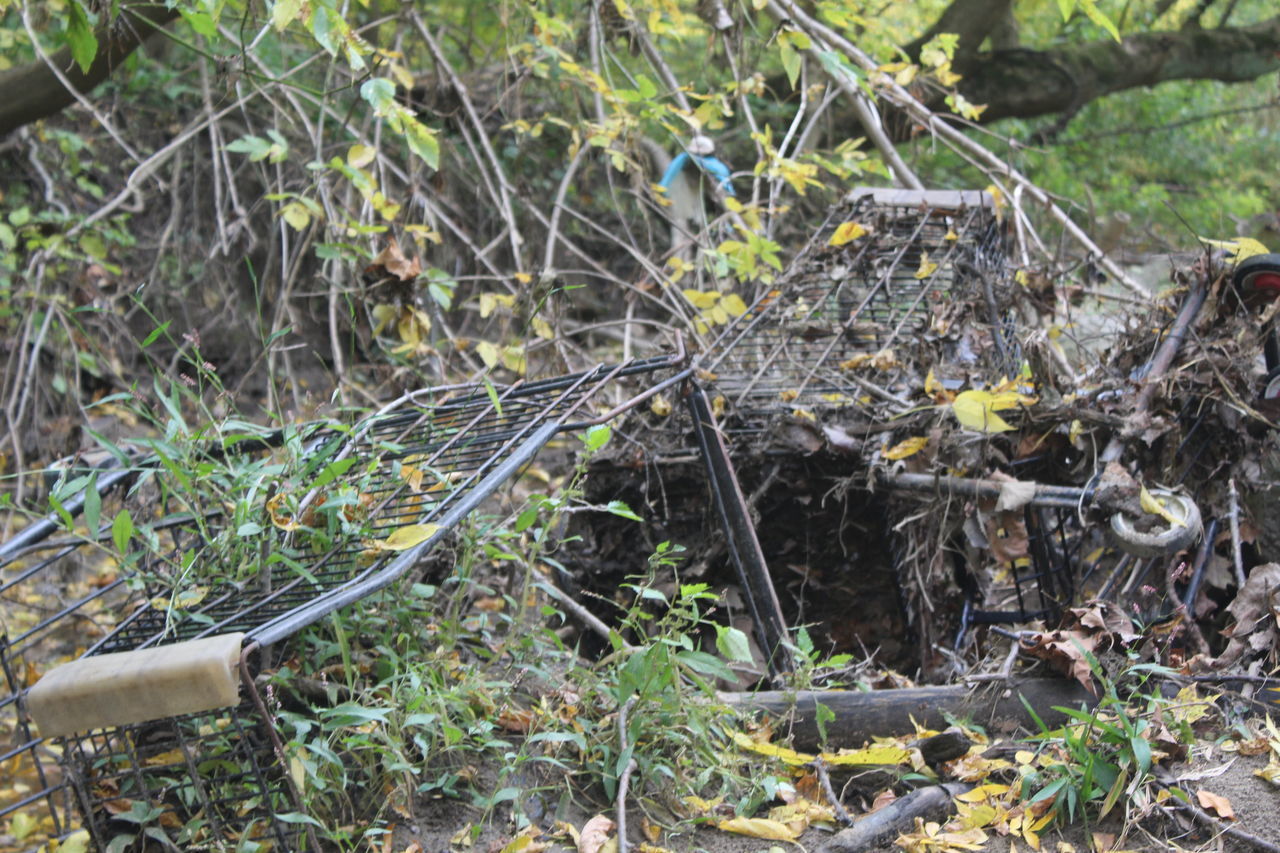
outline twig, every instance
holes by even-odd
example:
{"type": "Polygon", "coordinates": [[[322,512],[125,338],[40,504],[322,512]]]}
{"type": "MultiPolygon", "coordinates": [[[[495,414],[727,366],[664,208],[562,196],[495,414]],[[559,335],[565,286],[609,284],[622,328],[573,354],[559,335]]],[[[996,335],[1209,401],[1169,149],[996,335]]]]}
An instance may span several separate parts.
{"type": "MultiPolygon", "coordinates": [[[[1224,823],[1192,803],[1180,800],[1175,796],[1166,799],[1166,803],[1172,803],[1174,807],[1187,813],[1198,822],[1216,832],[1220,832],[1234,839],[1265,853],[1280,853],[1280,846],[1237,827],[1231,826],[1224,823]]],[[[1162,810],[1169,810],[1169,805],[1160,805],[1162,810]]]]}
{"type": "MultiPolygon", "coordinates": [[[[591,630],[606,641],[611,642],[617,633],[589,610],[554,585],[545,575],[538,573],[543,583],[542,589],[551,597],[591,630]]],[[[633,647],[623,639],[622,644],[623,650],[632,651],[633,647]]]]}
{"type": "Polygon", "coordinates": [[[1243,590],[1246,580],[1243,568],[1239,522],[1239,506],[1237,489],[1234,478],[1229,478],[1229,520],[1232,545],[1232,559],[1238,588],[1243,590]]]}
{"type": "MultiPolygon", "coordinates": [[[[637,765],[635,758],[631,757],[625,766],[619,780],[615,804],[617,831],[617,843],[618,853],[628,853],[629,849],[626,824],[626,800],[629,789],[631,776],[637,765]]],[[[627,729],[627,716],[637,701],[637,696],[631,696],[618,711],[618,724],[620,752],[624,753],[629,749],[627,729]]]]}
{"type": "Polygon", "coordinates": [[[508,229],[512,259],[517,271],[522,271],[520,246],[523,242],[515,216],[511,200],[511,190],[500,162],[493,148],[486,130],[467,89],[419,14],[415,11],[411,16],[415,27],[432,54],[439,68],[449,81],[465,111],[469,122],[475,130],[479,145],[492,169],[502,216],[508,229]]]}
{"type": "Polygon", "coordinates": [[[843,826],[852,826],[855,821],[844,808],[833,788],[826,763],[820,756],[808,764],[814,771],[836,819],[843,826]]]}

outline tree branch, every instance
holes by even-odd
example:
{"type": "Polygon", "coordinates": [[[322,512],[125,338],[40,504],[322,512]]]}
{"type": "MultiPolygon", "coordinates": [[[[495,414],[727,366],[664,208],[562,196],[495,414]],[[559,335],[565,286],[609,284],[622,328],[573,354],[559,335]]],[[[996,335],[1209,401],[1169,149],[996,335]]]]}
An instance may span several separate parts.
{"type": "Polygon", "coordinates": [[[918,59],[921,48],[939,33],[953,33],[959,36],[957,51],[957,56],[971,56],[977,54],[983,42],[991,33],[1002,25],[1012,11],[1012,0],[953,0],[933,25],[915,40],[904,46],[905,52],[914,60],[918,59]]]}
{"type": "MultiPolygon", "coordinates": [[[[163,4],[134,0],[123,5],[117,18],[95,31],[99,46],[97,55],[86,73],[73,61],[69,47],[62,47],[49,58],[78,93],[88,93],[102,82],[141,44],[152,34],[178,16],[177,10],[168,8],[163,4]]],[[[76,101],[75,92],[66,88],[52,69],[43,61],[37,60],[25,65],[0,72],[0,137],[36,120],[56,114],[76,101]]]]}
{"type": "Polygon", "coordinates": [[[971,103],[987,105],[981,119],[984,123],[1007,117],[1033,117],[1076,108],[1097,98],[1115,92],[1181,79],[1205,79],[1233,82],[1248,81],[1280,69],[1280,16],[1249,27],[1155,32],[1129,35],[1120,42],[1108,40],[1038,51],[1019,49],[984,53],[968,58],[956,57],[955,70],[964,76],[957,88],[971,103]]]}

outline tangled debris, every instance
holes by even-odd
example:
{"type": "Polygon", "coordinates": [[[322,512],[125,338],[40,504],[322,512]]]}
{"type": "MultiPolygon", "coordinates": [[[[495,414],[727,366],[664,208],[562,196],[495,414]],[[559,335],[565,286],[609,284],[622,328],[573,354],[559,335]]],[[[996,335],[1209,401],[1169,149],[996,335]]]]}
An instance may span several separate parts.
{"type": "MultiPolygon", "coordinates": [[[[1265,521],[1276,513],[1267,473],[1278,466],[1268,402],[1259,400],[1265,334],[1276,305],[1233,284],[1231,258],[1206,254],[1172,271],[1171,284],[1148,306],[1124,303],[1103,346],[1073,321],[1098,291],[1012,262],[1010,228],[997,201],[983,192],[855,191],[836,209],[787,271],[722,328],[709,330],[699,372],[721,432],[729,439],[770,565],[794,624],[813,618],[815,602],[842,588],[865,605],[852,614],[896,612],[910,628],[918,668],[926,678],[945,678],[968,654],[981,653],[986,626],[1007,623],[1054,625],[1070,606],[1100,598],[1115,618],[1168,626],[1160,658],[1171,665],[1224,666],[1223,608],[1241,591],[1251,570],[1277,554],[1265,521]]],[[[597,484],[652,509],[660,535],[695,544],[707,526],[698,488],[681,483],[691,462],[687,421],[658,406],[633,418],[626,456],[597,463],[597,484]],[[609,467],[646,477],[609,477],[609,467]]],[[[701,554],[700,572],[719,559],[724,547],[713,533],[701,554]]],[[[867,642],[825,624],[827,640],[867,642]]],[[[608,531],[590,541],[608,565],[608,531]]],[[[872,629],[871,644],[892,632],[872,629]]]]}

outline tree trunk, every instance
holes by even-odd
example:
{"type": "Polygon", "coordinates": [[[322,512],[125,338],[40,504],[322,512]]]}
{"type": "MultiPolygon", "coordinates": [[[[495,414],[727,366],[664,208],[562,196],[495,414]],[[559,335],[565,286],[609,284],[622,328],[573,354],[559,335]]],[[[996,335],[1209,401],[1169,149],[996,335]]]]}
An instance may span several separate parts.
{"type": "MultiPolygon", "coordinates": [[[[135,2],[122,6],[116,19],[96,31],[98,51],[88,70],[84,71],[73,60],[68,46],[58,50],[49,57],[51,63],[60,70],[77,92],[87,94],[110,75],[137,47],[158,29],[176,18],[179,13],[161,3],[135,2]]],[[[31,122],[54,115],[76,101],[74,93],[66,88],[48,64],[38,59],[28,64],[0,72],[0,137],[31,122]]]]}

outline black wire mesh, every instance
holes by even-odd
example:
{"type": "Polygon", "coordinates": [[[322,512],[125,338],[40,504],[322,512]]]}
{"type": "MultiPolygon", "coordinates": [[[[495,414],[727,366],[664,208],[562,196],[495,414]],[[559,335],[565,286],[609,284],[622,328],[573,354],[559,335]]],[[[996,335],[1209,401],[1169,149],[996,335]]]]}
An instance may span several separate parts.
{"type": "Polygon", "coordinates": [[[1016,351],[1006,332],[1007,316],[1000,306],[1012,277],[1006,261],[1004,231],[988,194],[977,192],[868,190],[856,191],[840,215],[867,232],[844,246],[828,245],[839,224],[820,232],[816,245],[794,262],[783,285],[762,295],[720,334],[701,363],[732,414],[727,429],[748,433],[761,430],[770,416],[802,409],[816,414],[866,402],[870,406],[901,403],[883,388],[893,385],[895,361],[918,367],[921,345],[930,345],[929,360],[954,361],[968,356],[956,350],[968,344],[943,341],[957,305],[980,305],[979,320],[992,327],[998,370],[1016,367],[1016,351]],[[886,381],[874,387],[859,376],[858,369],[879,357],[886,381]]]}
{"type": "MultiPolygon", "coordinates": [[[[723,429],[750,453],[752,440],[780,420],[796,417],[842,420],[842,410],[855,410],[863,420],[885,421],[912,408],[911,400],[929,367],[951,364],[980,369],[987,379],[1016,375],[1021,353],[1008,302],[1014,274],[1007,259],[1006,231],[991,197],[984,192],[856,190],[793,265],[778,288],[762,295],[720,334],[699,364],[723,413],[723,429]],[[863,233],[840,246],[839,234],[854,222],[863,233]]],[[[1071,512],[1041,508],[1027,511],[1028,556],[990,567],[962,566],[965,601],[962,623],[1024,621],[1049,615],[1071,600],[1078,537],[1070,536],[1071,512]]],[[[919,574],[899,568],[904,579],[919,574]]]]}
{"type": "MultiPolygon", "coordinates": [[[[162,837],[180,849],[236,847],[241,839],[268,842],[279,850],[300,849],[300,823],[278,817],[295,811],[286,774],[272,745],[273,723],[256,704],[134,725],[113,727],[53,741],[42,739],[25,711],[23,697],[46,667],[83,656],[133,650],[218,634],[245,632],[247,643],[277,643],[330,612],[381,589],[410,568],[435,542],[525,464],[553,434],[610,418],[634,400],[601,415],[601,391],[622,377],[645,377],[678,364],[672,357],[658,357],[551,379],[503,386],[488,383],[426,389],[350,429],[326,428],[312,437],[293,493],[277,492],[260,527],[280,527],[255,572],[234,578],[219,539],[229,523],[216,513],[203,519],[175,515],[152,526],[167,547],[126,571],[85,536],[54,539],[58,524],[40,521],[0,549],[0,565],[10,570],[0,589],[0,609],[5,631],[0,651],[8,692],[0,701],[0,726],[12,747],[0,757],[0,779],[13,796],[0,803],[0,817],[22,811],[40,835],[64,838],[74,825],[71,790],[86,827],[101,846],[123,833],[135,835],[138,848],[162,837]],[[408,549],[383,547],[410,524],[431,533],[408,549]]],[[[153,461],[96,480],[103,493],[133,477],[155,476],[162,469],[153,461]]],[[[681,379],[687,372],[658,383],[659,388],[681,379]]],[[[109,528],[96,535],[109,542],[109,528]]]]}

